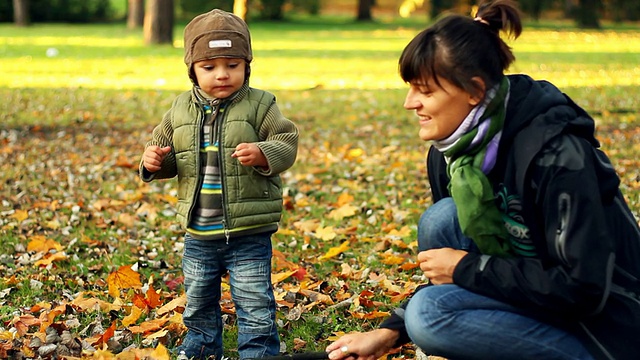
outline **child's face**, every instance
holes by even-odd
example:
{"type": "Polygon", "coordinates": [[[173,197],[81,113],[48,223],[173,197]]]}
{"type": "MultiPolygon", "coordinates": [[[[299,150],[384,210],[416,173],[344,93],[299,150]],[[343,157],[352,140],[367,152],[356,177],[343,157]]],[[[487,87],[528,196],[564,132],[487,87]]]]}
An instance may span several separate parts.
{"type": "Polygon", "coordinates": [[[212,59],[200,61],[193,64],[194,71],[198,84],[203,91],[213,98],[223,99],[228,97],[241,88],[244,83],[245,77],[245,70],[246,64],[244,59],[236,58],[216,58],[212,59]]]}
{"type": "Polygon", "coordinates": [[[455,131],[470,112],[474,106],[478,104],[480,99],[459,88],[442,78],[438,78],[440,85],[439,87],[432,78],[425,82],[419,81],[411,82],[409,90],[405,100],[404,107],[408,110],[415,110],[418,117],[420,126],[419,135],[421,139],[425,141],[445,139],[455,131]]]}

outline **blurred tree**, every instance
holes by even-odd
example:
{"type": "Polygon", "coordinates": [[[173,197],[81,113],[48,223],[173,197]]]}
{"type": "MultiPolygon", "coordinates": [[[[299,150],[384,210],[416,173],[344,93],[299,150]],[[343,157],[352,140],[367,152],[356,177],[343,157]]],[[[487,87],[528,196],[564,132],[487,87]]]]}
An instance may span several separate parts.
{"type": "Polygon", "coordinates": [[[359,21],[371,21],[372,19],[372,14],[371,10],[375,3],[375,0],[358,0],[357,15],[356,20],[359,21]]]}
{"type": "Polygon", "coordinates": [[[143,30],[145,43],[149,45],[152,44],[173,44],[173,38],[174,10],[174,4],[173,0],[147,0],[145,12],[143,30]]]}
{"type": "Polygon", "coordinates": [[[30,23],[29,0],[13,0],[13,5],[14,21],[15,25],[20,26],[28,26],[30,23]]]}
{"type": "Polygon", "coordinates": [[[454,6],[454,1],[452,0],[431,0],[429,11],[429,17],[430,19],[434,19],[438,17],[443,11],[450,9],[454,6]]]}
{"type": "Polygon", "coordinates": [[[234,0],[233,7],[233,13],[238,16],[242,19],[246,21],[247,21],[248,5],[248,1],[246,0],[234,0]]]}
{"type": "Polygon", "coordinates": [[[539,21],[542,15],[542,12],[548,8],[550,4],[549,5],[550,0],[521,0],[519,3],[522,11],[527,14],[531,16],[535,21],[539,21]]]}
{"type": "Polygon", "coordinates": [[[283,8],[286,0],[261,0],[262,6],[260,17],[266,20],[274,20],[278,21],[284,19],[284,12],[283,8]]]}
{"type": "Polygon", "coordinates": [[[576,21],[579,27],[584,28],[591,28],[596,29],[600,28],[600,26],[598,14],[599,10],[602,10],[602,4],[601,0],[580,0],[579,3],[576,14],[576,21]]]}
{"type": "Polygon", "coordinates": [[[130,29],[139,28],[143,26],[144,22],[144,0],[127,0],[127,27],[130,29]]]}

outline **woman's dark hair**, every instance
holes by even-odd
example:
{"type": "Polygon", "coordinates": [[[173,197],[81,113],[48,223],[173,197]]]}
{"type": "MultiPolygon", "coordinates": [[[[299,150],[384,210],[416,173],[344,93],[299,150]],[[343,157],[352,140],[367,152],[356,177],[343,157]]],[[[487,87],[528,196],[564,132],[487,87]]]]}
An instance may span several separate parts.
{"type": "Polygon", "coordinates": [[[519,12],[515,3],[510,0],[495,0],[480,3],[475,19],[459,15],[449,15],[439,20],[435,24],[419,33],[405,48],[399,60],[399,72],[403,80],[408,83],[418,80],[427,80],[431,78],[439,85],[438,77],[442,78],[471,94],[479,95],[483,90],[477,82],[472,81],[472,77],[480,77],[484,82],[487,90],[501,81],[505,71],[515,59],[510,47],[500,37],[500,30],[515,39],[520,35],[522,28],[519,12]]]}

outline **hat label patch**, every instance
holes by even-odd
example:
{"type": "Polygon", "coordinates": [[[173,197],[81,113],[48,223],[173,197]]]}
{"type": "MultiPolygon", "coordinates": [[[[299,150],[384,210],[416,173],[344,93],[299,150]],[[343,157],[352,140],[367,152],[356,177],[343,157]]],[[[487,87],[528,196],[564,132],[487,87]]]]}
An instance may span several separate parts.
{"type": "Polygon", "coordinates": [[[212,40],[208,42],[208,47],[213,49],[214,48],[230,48],[232,47],[232,43],[231,40],[212,40]]]}

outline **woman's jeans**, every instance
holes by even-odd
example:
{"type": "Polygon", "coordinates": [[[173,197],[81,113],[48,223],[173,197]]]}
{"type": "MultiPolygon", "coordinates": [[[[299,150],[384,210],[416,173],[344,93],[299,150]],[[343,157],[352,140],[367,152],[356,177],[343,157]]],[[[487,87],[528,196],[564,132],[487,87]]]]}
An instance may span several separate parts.
{"type": "MultiPolygon", "coordinates": [[[[577,338],[569,333],[524,315],[524,311],[508,304],[471,292],[453,284],[427,286],[416,292],[407,305],[404,316],[407,332],[414,343],[429,355],[437,355],[450,359],[592,359],[591,356],[577,338]]],[[[479,250],[471,240],[463,235],[458,224],[456,207],[451,198],[445,198],[430,207],[421,217],[418,228],[419,250],[447,247],[475,252],[479,250]]]]}
{"type": "Polygon", "coordinates": [[[200,241],[186,234],[183,261],[184,282],[187,298],[187,303],[182,319],[188,330],[187,334],[177,353],[183,351],[188,358],[206,359],[213,355],[217,359],[222,359],[223,354],[222,337],[223,326],[219,301],[221,297],[221,278],[228,270],[230,277],[231,296],[236,308],[238,335],[238,351],[241,359],[258,358],[279,354],[280,344],[275,320],[276,314],[276,307],[271,280],[271,264],[272,250],[270,233],[230,239],[227,245],[226,240],[200,241]]]}

